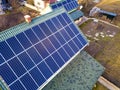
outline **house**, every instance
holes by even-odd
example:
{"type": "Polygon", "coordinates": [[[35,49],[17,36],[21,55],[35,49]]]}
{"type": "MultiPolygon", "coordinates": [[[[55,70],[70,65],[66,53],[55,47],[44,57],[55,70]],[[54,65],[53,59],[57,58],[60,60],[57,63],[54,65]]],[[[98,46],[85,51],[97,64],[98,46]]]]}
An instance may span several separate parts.
{"type": "Polygon", "coordinates": [[[34,0],[34,4],[38,9],[42,9],[43,10],[45,8],[46,2],[42,0],[34,0]]]}
{"type": "MultiPolygon", "coordinates": [[[[60,8],[56,10],[43,16],[34,18],[31,23],[25,23],[25,22],[18,25],[10,28],[0,34],[0,75],[2,78],[2,82],[3,80],[10,89],[11,90],[41,90],[44,86],[50,82],[50,88],[46,89],[47,90],[53,90],[53,88],[55,88],[54,90],[70,90],[72,87],[72,90],[91,90],[93,86],[102,74],[104,70],[104,67],[102,66],[97,62],[89,55],[84,51],[82,51],[88,44],[87,38],[83,35],[81,30],[77,27],[64,8],[60,8]],[[54,77],[57,75],[58,73],[60,77],[57,76],[58,78],[54,77]],[[52,81],[53,77],[57,78],[52,81]],[[74,60],[72,58],[76,57],[74,60]],[[55,86],[59,86],[58,88],[55,86]],[[69,65],[68,67],[66,66],[69,65]],[[73,89],[76,88],[78,89],[73,89]]],[[[6,86],[3,83],[2,86],[6,86]]]]}
{"type": "Polygon", "coordinates": [[[82,9],[82,5],[79,5],[77,1],[75,0],[61,0],[63,1],[59,1],[52,4],[50,4],[51,8],[54,10],[58,8],[64,7],[66,10],[70,15],[74,21],[75,21],[83,17],[84,15],[84,13],[80,10],[82,9]]]}
{"type": "Polygon", "coordinates": [[[34,6],[38,9],[36,10],[40,11],[41,16],[42,15],[52,11],[49,5],[52,3],[56,2],[56,0],[34,0],[34,6]]]}
{"type": "Polygon", "coordinates": [[[39,9],[43,9],[48,5],[56,2],[58,0],[34,0],[34,5],[39,9]]]}
{"type": "Polygon", "coordinates": [[[89,16],[93,16],[100,11],[100,8],[96,7],[93,7],[90,11],[89,16]]]}
{"type": "Polygon", "coordinates": [[[118,15],[115,13],[111,12],[101,9],[97,7],[93,7],[90,11],[89,16],[95,16],[96,14],[101,17],[104,16],[108,17],[106,18],[112,20],[118,15]]]}
{"type": "Polygon", "coordinates": [[[106,16],[108,20],[109,19],[112,21],[117,15],[117,14],[112,12],[106,11],[101,9],[99,12],[99,14],[103,15],[101,16],[106,16]]]}
{"type": "Polygon", "coordinates": [[[79,5],[77,1],[75,0],[34,0],[34,4],[36,8],[37,6],[37,9],[42,13],[40,14],[44,14],[56,9],[62,7],[64,7],[68,13],[69,13],[73,20],[77,20],[85,15],[84,14],[81,10],[82,9],[82,5],[79,5]]]}

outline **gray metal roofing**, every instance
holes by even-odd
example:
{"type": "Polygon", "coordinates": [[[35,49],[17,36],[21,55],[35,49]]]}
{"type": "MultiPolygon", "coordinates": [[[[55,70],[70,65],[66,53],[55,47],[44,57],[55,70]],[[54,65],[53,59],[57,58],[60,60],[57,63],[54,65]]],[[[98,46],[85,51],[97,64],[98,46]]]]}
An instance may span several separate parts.
{"type": "Polygon", "coordinates": [[[75,10],[77,11],[72,11],[74,12],[70,13],[70,17],[71,16],[73,20],[79,19],[80,17],[84,16],[83,12],[79,10],[75,10]]]}
{"type": "Polygon", "coordinates": [[[64,70],[60,73],[50,82],[49,83],[49,84],[44,87],[43,90],[92,90],[93,86],[104,71],[104,67],[101,65],[92,57],[87,53],[84,51],[82,51],[82,52],[78,54],[66,68],[64,68],[64,70]]]}
{"type": "Polygon", "coordinates": [[[105,14],[112,15],[113,16],[117,16],[117,14],[112,12],[109,12],[104,10],[100,10],[99,12],[105,14]]]}

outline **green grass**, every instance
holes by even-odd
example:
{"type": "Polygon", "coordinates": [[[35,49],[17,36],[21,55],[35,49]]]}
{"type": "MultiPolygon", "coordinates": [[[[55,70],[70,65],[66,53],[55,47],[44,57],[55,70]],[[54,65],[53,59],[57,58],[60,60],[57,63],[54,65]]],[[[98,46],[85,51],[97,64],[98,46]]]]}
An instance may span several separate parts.
{"type": "Polygon", "coordinates": [[[97,82],[95,86],[92,90],[109,90],[101,84],[97,82]]]}
{"type": "Polygon", "coordinates": [[[94,20],[90,19],[89,20],[80,25],[79,28],[83,29],[82,28],[84,27],[89,23],[93,21],[94,20]]]}

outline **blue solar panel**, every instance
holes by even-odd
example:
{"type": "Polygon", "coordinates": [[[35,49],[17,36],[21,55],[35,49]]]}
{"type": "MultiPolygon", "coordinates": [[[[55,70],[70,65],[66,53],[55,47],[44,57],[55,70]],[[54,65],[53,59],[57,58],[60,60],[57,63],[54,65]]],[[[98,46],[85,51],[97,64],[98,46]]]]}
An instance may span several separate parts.
{"type": "Polygon", "coordinates": [[[68,12],[74,10],[72,9],[77,9],[79,5],[76,0],[65,0],[52,4],[51,5],[51,6],[53,10],[61,7],[64,7],[68,12]]]}
{"type": "Polygon", "coordinates": [[[1,65],[4,61],[5,62],[0,53],[0,63],[1,65]]]}
{"type": "MultiPolygon", "coordinates": [[[[85,47],[88,43],[86,39],[79,30],[68,15],[64,9],[57,9],[59,10],[53,12],[48,15],[43,16],[37,19],[34,19],[37,21],[33,23],[29,28],[25,28],[19,27],[19,29],[23,29],[22,31],[9,37],[4,40],[0,40],[0,75],[5,81],[11,90],[37,90],[40,86],[40,89],[46,84],[48,83],[48,80],[50,80],[64,67],[65,67],[68,62],[70,62],[71,58],[74,56],[85,47]]],[[[13,30],[17,31],[19,30],[15,28],[13,30]]],[[[5,37],[6,35],[7,34],[3,35],[5,37]]]]}

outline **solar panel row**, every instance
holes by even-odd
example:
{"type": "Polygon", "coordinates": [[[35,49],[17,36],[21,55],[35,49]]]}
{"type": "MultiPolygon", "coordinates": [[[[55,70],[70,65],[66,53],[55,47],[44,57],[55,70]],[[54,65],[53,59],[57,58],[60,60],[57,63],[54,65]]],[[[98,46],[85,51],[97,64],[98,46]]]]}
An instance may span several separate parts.
{"type": "Polygon", "coordinates": [[[65,1],[58,2],[54,4],[51,4],[51,6],[53,10],[61,7],[64,7],[68,12],[74,9],[78,8],[79,5],[76,0],[63,0],[65,1]]]}
{"type": "MultiPolygon", "coordinates": [[[[66,12],[59,12],[59,15],[56,16],[34,26],[20,33],[1,42],[0,43],[0,74],[10,88],[12,90],[35,90],[47,82],[47,80],[51,77],[67,62],[79,51],[83,49],[87,44],[87,41],[79,31],[77,27],[75,26],[66,12]]],[[[51,13],[52,16],[55,12],[55,11],[51,13]]]]}

